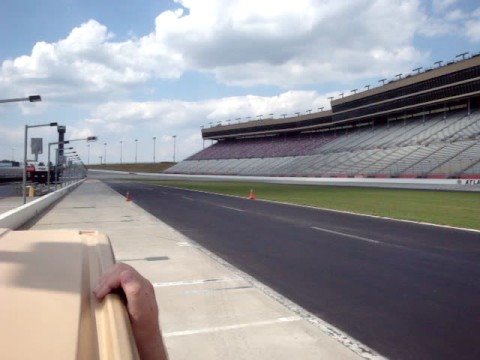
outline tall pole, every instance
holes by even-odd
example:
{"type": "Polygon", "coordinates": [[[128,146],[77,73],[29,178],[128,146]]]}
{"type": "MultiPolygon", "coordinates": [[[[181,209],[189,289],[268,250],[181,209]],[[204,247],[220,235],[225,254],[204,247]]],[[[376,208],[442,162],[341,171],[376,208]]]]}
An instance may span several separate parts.
{"type": "Polygon", "coordinates": [[[104,163],[106,166],[107,162],[107,144],[105,141],[104,146],[104,163]]]}
{"type": "Polygon", "coordinates": [[[88,147],[87,154],[87,163],[89,166],[90,162],[90,144],[87,144],[87,149],[88,147]]]}
{"type": "Polygon", "coordinates": [[[24,136],[24,157],[23,162],[24,164],[22,178],[22,192],[23,204],[27,203],[26,202],[26,179],[27,159],[27,151],[28,131],[28,125],[25,125],[24,136]]]}
{"type": "Polygon", "coordinates": [[[121,139],[120,144],[120,164],[124,163],[123,162],[123,142],[121,139]]]}
{"type": "Polygon", "coordinates": [[[156,156],[156,137],[153,137],[153,163],[155,164],[156,159],[155,154],[156,156]]]}
{"type": "Polygon", "coordinates": [[[173,137],[173,161],[175,164],[176,156],[176,135],[171,136],[173,137]]]}
{"type": "Polygon", "coordinates": [[[135,163],[137,163],[138,147],[138,139],[135,139],[135,163]]]}
{"type": "Polygon", "coordinates": [[[51,172],[50,163],[50,153],[51,145],[53,144],[48,144],[48,150],[47,167],[47,191],[50,192],[50,170],[51,172]]]}

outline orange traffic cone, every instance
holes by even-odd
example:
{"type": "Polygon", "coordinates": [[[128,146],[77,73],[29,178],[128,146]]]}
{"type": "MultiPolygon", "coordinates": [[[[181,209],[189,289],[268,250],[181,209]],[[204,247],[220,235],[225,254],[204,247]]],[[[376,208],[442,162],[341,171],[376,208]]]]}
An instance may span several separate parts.
{"type": "Polygon", "coordinates": [[[250,193],[248,198],[251,200],[256,200],[256,198],[253,188],[252,190],[251,188],[250,193]]]}
{"type": "Polygon", "coordinates": [[[127,202],[132,201],[132,197],[129,193],[128,191],[126,195],[126,200],[127,202]]]}

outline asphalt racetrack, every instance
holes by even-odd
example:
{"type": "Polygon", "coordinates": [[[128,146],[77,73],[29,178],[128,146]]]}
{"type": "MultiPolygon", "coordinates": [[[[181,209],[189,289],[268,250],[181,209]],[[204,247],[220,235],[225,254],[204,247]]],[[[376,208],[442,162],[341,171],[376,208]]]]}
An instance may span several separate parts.
{"type": "Polygon", "coordinates": [[[2,198],[14,196],[18,196],[17,192],[16,191],[16,186],[18,186],[18,184],[16,183],[10,183],[6,182],[8,183],[0,183],[0,199],[2,198]]]}
{"type": "Polygon", "coordinates": [[[394,359],[480,359],[480,233],[333,212],[156,186],[148,184],[118,181],[106,183],[125,196],[127,190],[138,205],[214,253],[301,306],[387,357],[394,359]]]}

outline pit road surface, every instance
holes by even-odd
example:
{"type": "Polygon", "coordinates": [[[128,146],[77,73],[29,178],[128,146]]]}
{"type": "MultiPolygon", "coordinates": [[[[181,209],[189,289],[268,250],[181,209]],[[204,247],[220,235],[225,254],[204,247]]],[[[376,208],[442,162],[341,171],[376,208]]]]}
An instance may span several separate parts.
{"type": "Polygon", "coordinates": [[[394,359],[480,359],[480,233],[443,228],[264,202],[163,187],[147,184],[119,181],[106,183],[123,195],[128,191],[136,204],[216,254],[324,320],[334,325],[385,356],[394,359]]]}

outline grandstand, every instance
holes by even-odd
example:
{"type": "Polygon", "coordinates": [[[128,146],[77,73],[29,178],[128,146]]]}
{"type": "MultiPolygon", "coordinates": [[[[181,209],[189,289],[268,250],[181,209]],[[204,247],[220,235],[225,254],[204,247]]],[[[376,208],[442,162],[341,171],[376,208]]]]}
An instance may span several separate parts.
{"type": "Polygon", "coordinates": [[[167,170],[168,173],[191,174],[332,177],[480,178],[480,55],[467,58],[386,83],[382,86],[331,101],[332,110],[288,118],[259,120],[238,124],[213,126],[202,130],[202,138],[217,142],[167,170]]]}

